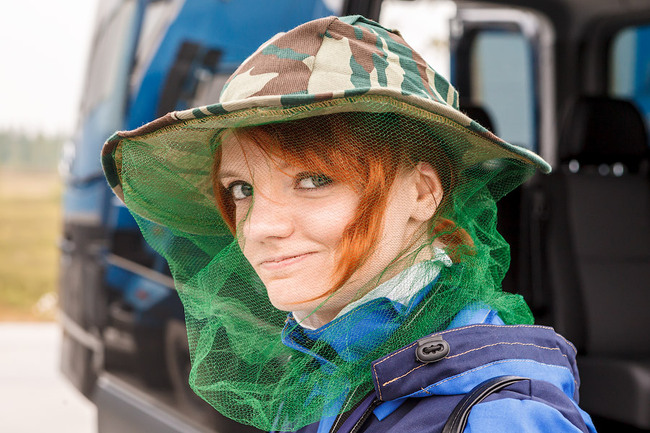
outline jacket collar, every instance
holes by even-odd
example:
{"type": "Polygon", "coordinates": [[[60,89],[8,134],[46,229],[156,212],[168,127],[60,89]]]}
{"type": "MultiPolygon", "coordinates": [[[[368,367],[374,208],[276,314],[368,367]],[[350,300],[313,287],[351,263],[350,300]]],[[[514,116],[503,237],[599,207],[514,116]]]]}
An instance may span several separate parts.
{"type": "Polygon", "coordinates": [[[373,362],[372,371],[376,393],[381,401],[397,400],[409,397],[424,397],[434,394],[443,395],[467,393],[476,385],[492,377],[509,374],[545,380],[551,382],[577,401],[577,391],[579,382],[575,358],[576,352],[572,344],[548,327],[525,325],[508,326],[489,324],[475,324],[431,334],[442,337],[449,345],[451,350],[442,360],[426,364],[418,360],[415,353],[419,342],[408,345],[373,362]]]}
{"type": "MultiPolygon", "coordinates": [[[[397,275],[379,285],[359,299],[345,306],[334,319],[334,321],[365,304],[375,300],[384,298],[394,304],[396,308],[402,310],[406,307],[417,305],[422,298],[422,288],[431,282],[436,280],[442,268],[452,266],[453,262],[443,249],[436,247],[432,248],[433,257],[429,260],[418,263],[404,270],[397,275]]],[[[306,318],[293,311],[290,316],[304,328],[312,330],[316,329],[306,324],[306,318]]]]}
{"type": "Polygon", "coordinates": [[[352,362],[360,359],[370,351],[379,346],[390,337],[431,290],[435,284],[443,267],[452,265],[451,260],[442,250],[435,248],[433,259],[412,266],[379,286],[357,301],[349,305],[331,322],[317,329],[311,329],[300,324],[295,318],[293,313],[289,314],[282,332],[282,340],[285,345],[311,356],[324,365],[329,364],[324,358],[313,352],[311,348],[315,342],[326,343],[345,361],[352,362]]]}
{"type": "Polygon", "coordinates": [[[316,343],[327,343],[341,359],[350,362],[356,361],[381,344],[392,335],[408,316],[412,310],[431,289],[435,281],[420,290],[410,304],[406,305],[383,297],[374,299],[369,301],[318,329],[307,329],[299,325],[291,315],[287,318],[282,334],[282,342],[287,346],[309,355],[324,365],[330,364],[327,360],[310,349],[316,343]],[[346,338],[340,338],[344,334],[346,338]]]}

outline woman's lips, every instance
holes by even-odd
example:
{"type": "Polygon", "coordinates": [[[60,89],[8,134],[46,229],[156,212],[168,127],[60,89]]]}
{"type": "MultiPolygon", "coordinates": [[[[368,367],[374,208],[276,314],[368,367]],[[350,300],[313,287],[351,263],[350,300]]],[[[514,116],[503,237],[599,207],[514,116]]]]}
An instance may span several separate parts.
{"type": "Polygon", "coordinates": [[[279,257],[266,260],[260,263],[260,267],[265,270],[279,270],[291,266],[300,262],[314,253],[313,252],[309,252],[296,255],[292,255],[279,257]]]}

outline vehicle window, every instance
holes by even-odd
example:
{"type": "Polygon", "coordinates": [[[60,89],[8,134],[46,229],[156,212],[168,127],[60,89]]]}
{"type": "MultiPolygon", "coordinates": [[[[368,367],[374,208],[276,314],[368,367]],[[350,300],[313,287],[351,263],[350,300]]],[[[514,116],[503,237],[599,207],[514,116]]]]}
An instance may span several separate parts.
{"type": "Polygon", "coordinates": [[[150,61],[158,49],[165,32],[176,17],[184,2],[177,0],[172,1],[158,2],[147,3],[146,9],[143,15],[143,19],[137,45],[137,50],[135,54],[133,70],[131,76],[131,82],[132,92],[136,90],[133,88],[139,86],[145,73],[150,61]]]}
{"type": "Polygon", "coordinates": [[[615,35],[612,41],[609,62],[609,94],[614,97],[633,100],[646,119],[646,124],[650,130],[650,24],[645,26],[629,27],[624,29],[615,35]]]}
{"type": "Polygon", "coordinates": [[[378,21],[387,28],[398,29],[405,40],[439,73],[450,79],[450,60],[449,45],[450,25],[451,19],[456,15],[456,5],[454,1],[444,0],[429,1],[425,0],[414,1],[392,0],[383,0],[378,21]]]}
{"type": "Polygon", "coordinates": [[[135,30],[134,21],[136,17],[136,1],[126,1],[116,6],[114,10],[106,12],[104,21],[99,23],[95,41],[93,43],[92,56],[90,60],[82,109],[83,113],[87,113],[107,98],[114,95],[120,71],[123,65],[123,53],[127,46],[133,38],[132,34],[135,30]]]}
{"type": "Polygon", "coordinates": [[[535,111],[535,91],[533,77],[532,47],[524,35],[516,31],[496,30],[484,30],[477,34],[473,43],[470,56],[472,102],[483,107],[490,115],[496,132],[500,137],[509,142],[532,150],[537,151],[535,111]]]}

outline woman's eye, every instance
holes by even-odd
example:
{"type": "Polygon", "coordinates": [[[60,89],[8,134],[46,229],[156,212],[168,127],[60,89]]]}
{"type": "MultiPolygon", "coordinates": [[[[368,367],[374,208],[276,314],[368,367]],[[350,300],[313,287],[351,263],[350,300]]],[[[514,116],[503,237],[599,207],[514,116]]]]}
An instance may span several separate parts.
{"type": "Polygon", "coordinates": [[[249,184],[241,181],[237,181],[230,184],[227,189],[229,190],[234,200],[242,200],[252,196],[253,192],[253,187],[249,184]]]}
{"type": "Polygon", "coordinates": [[[322,187],[330,184],[334,181],[327,176],[323,174],[308,174],[299,177],[297,183],[297,187],[300,189],[312,189],[322,187]]]}

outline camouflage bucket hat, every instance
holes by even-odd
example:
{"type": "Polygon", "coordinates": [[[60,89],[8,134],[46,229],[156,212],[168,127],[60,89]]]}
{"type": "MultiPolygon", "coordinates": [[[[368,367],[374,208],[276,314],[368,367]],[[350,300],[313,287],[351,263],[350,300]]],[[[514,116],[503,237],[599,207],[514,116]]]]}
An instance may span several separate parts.
{"type": "Polygon", "coordinates": [[[123,202],[126,188],[131,191],[128,206],[132,212],[163,226],[199,235],[210,235],[223,230],[223,224],[214,205],[210,174],[217,137],[226,128],[250,126],[345,112],[365,112],[402,114],[465,137],[464,143],[451,150],[463,167],[508,160],[548,172],[552,169],[542,158],[524,148],[507,143],[458,110],[458,92],[402,39],[398,31],[390,30],[361,16],[323,18],[309,22],[273,37],[252,54],[231,76],[222,91],[219,103],[170,113],[135,130],[118,132],[108,139],[102,150],[102,165],[109,185],[123,202]],[[131,170],[127,175],[122,169],[125,164],[147,164],[148,170],[131,170]],[[174,172],[173,180],[165,174],[174,172]]]}
{"type": "Polygon", "coordinates": [[[551,167],[535,154],[502,141],[458,110],[458,93],[395,33],[359,16],[314,20],[271,39],[250,56],[230,78],[217,104],[171,113],[134,131],[116,133],[104,146],[102,160],[107,180],[132,213],[149,245],[166,259],[184,309],[192,367],[188,380],[193,390],[223,415],[266,431],[293,431],[316,421],[349,411],[375,389],[372,362],[429,334],[447,328],[462,309],[492,307],[506,324],[530,324],[534,320],[522,297],[501,291],[501,281],[510,261],[509,246],[496,230],[497,201],[538,169],[549,171],[551,167]],[[259,146],[247,152],[228,141],[239,134],[260,133],[259,146]],[[419,196],[412,180],[420,179],[425,203],[415,206],[419,196]],[[268,256],[261,260],[250,252],[265,245],[268,256]],[[237,206],[247,214],[236,222],[237,206]],[[264,264],[273,269],[265,280],[264,264]]]}

